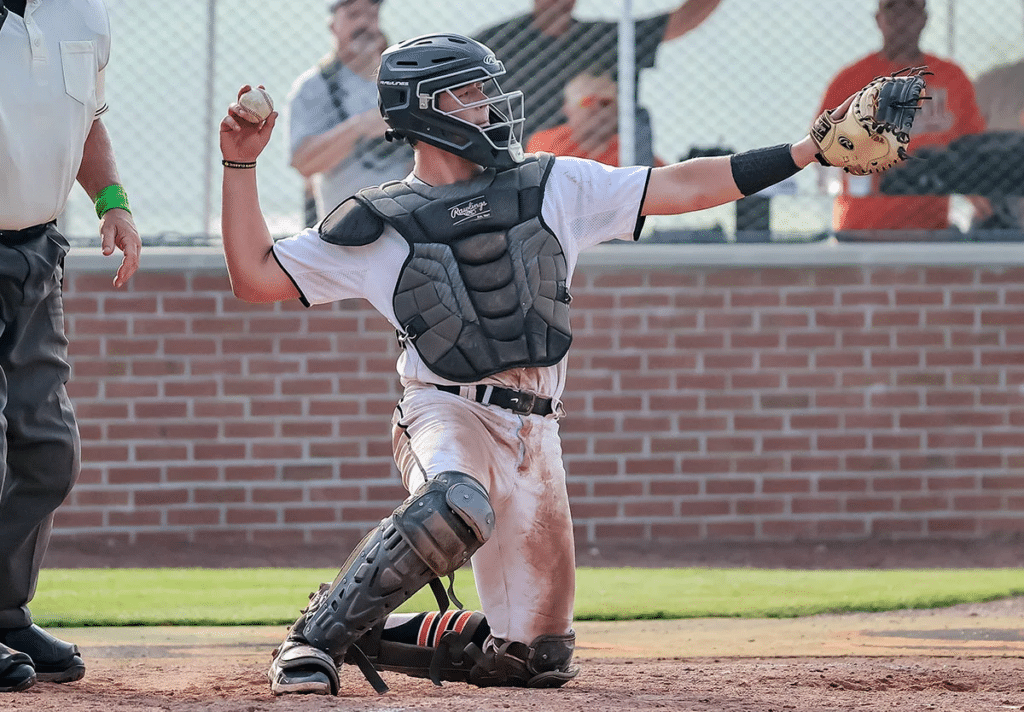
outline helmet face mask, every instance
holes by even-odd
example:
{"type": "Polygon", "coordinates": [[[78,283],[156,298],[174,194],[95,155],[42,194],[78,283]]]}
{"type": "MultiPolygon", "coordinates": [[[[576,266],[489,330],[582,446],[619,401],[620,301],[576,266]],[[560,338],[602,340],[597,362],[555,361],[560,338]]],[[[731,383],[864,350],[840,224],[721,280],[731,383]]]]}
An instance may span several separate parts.
{"type": "Polygon", "coordinates": [[[525,157],[522,146],[524,111],[522,92],[502,92],[496,78],[504,74],[504,67],[485,46],[461,35],[426,35],[400,43],[384,52],[378,78],[378,91],[381,114],[396,133],[405,138],[425,142],[485,167],[508,168],[520,163],[525,157]],[[459,90],[471,85],[478,85],[473,92],[461,92],[472,97],[459,99],[459,90]],[[487,107],[487,119],[483,120],[477,115],[481,107],[487,107]]]}
{"type": "Polygon", "coordinates": [[[455,93],[468,84],[436,90],[430,98],[430,108],[442,116],[465,125],[469,136],[473,136],[474,130],[482,133],[485,140],[494,152],[508,151],[515,162],[523,161],[522,134],[524,118],[523,103],[523,96],[521,92],[503,93],[496,79],[490,78],[483,82],[471,82],[467,85],[481,85],[478,92],[483,98],[466,103],[455,93]],[[477,124],[467,117],[482,107],[487,107],[487,124],[477,124]],[[453,105],[457,108],[446,111],[440,107],[442,94],[450,99],[449,105],[453,105]],[[518,157],[512,151],[518,151],[518,157]]]}

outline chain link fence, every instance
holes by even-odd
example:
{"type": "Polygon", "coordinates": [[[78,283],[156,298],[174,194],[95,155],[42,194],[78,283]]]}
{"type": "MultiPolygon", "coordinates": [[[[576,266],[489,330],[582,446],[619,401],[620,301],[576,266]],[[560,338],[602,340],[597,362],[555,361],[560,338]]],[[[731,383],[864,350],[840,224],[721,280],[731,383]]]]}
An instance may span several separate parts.
{"type": "MultiPolygon", "coordinates": [[[[137,222],[147,244],[216,244],[219,240],[220,209],[219,120],[241,84],[264,84],[283,112],[292,81],[332,51],[327,0],[298,0],[267,4],[238,0],[181,0],[172,4],[108,0],[114,42],[106,83],[110,112],[105,116],[137,222]]],[[[625,128],[633,121],[636,131],[622,141],[638,162],[738,151],[796,140],[804,135],[819,109],[827,87],[840,69],[881,47],[876,0],[786,0],[723,0],[707,19],[680,37],[659,43],[667,24],[650,19],[676,10],[678,3],[666,0],[578,0],[572,13],[578,20],[616,22],[625,7],[637,18],[635,52],[636,74],[638,111],[619,112],[625,128]]],[[[927,232],[934,239],[1019,239],[1023,114],[1013,126],[1013,109],[1021,102],[1023,65],[1016,72],[996,76],[985,91],[983,111],[1001,112],[999,133],[931,147],[901,179],[874,188],[896,193],[951,195],[948,229],[927,232]]],[[[814,166],[766,194],[696,214],[648,220],[644,238],[653,241],[724,242],[816,240],[833,235],[834,194],[841,182],[814,166]]],[[[1024,55],[1024,1],[1014,0],[930,0],[921,48],[956,63],[972,82],[997,65],[1019,62],[1024,55]]],[[[391,42],[430,32],[452,31],[486,39],[511,66],[512,37],[485,30],[533,10],[532,0],[496,4],[477,0],[383,0],[379,24],[391,42]]],[[[534,131],[557,123],[564,100],[562,85],[582,70],[609,70],[620,46],[595,35],[584,39],[587,52],[565,47],[544,55],[539,45],[525,47],[526,59],[517,60],[526,77],[505,84],[527,89],[526,109],[534,131]],[[552,85],[540,80],[552,73],[560,79],[552,85]]],[[[261,203],[275,237],[294,233],[306,224],[303,179],[289,164],[285,121],[281,122],[259,164],[261,203]]],[[[95,217],[86,195],[77,189],[62,223],[66,233],[77,242],[95,241],[95,217]]],[[[635,78],[628,72],[619,75],[626,88],[635,78]]],[[[575,96],[574,101],[596,103],[593,96],[575,96]]]]}

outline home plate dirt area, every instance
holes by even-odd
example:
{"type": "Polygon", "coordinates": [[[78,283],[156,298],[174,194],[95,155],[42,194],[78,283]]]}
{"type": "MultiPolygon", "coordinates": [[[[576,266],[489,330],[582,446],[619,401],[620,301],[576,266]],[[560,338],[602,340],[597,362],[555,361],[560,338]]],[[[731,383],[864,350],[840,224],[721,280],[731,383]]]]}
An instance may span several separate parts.
{"type": "MultiPolygon", "coordinates": [[[[403,710],[504,710],[606,712],[661,710],[706,712],[835,712],[839,711],[976,712],[1024,709],[1024,601],[1023,597],[942,609],[815,616],[797,619],[705,619],[577,624],[579,677],[559,690],[480,688],[452,683],[437,688],[428,681],[385,672],[391,691],[378,697],[356,669],[342,669],[342,691],[338,697],[298,696],[273,697],[265,677],[271,651],[284,636],[285,627],[62,628],[57,634],[80,645],[88,667],[85,679],[69,684],[40,683],[25,692],[0,695],[0,708],[28,712],[235,712],[349,710],[391,712],[403,710]]],[[[773,559],[755,547],[691,552],[692,558],[659,559],[651,553],[639,565],[750,565],[746,558],[782,567],[940,566],[1021,566],[1020,542],[1010,542],[1012,549],[947,547],[930,559],[926,550],[906,546],[906,561],[895,560],[893,549],[779,550],[773,559]]],[[[642,555],[596,550],[581,553],[581,565],[621,565],[623,556],[633,561],[642,555]]],[[[63,556],[89,567],[81,553],[57,546],[48,557],[47,566],[66,566],[63,556]]],[[[119,557],[119,565],[132,566],[132,555],[119,557]]],[[[299,562],[292,565],[323,566],[324,562],[299,562]]],[[[234,557],[235,566],[252,565],[234,557]]]]}

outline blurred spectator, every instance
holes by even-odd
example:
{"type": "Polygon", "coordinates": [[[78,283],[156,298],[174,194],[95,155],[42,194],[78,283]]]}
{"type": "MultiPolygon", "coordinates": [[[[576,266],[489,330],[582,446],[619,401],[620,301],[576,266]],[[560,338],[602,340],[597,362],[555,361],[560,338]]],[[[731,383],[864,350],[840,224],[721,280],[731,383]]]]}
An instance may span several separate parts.
{"type": "MultiPolygon", "coordinates": [[[[611,166],[619,166],[618,105],[618,88],[616,83],[608,74],[597,76],[585,71],[569,81],[564,91],[563,111],[568,120],[564,124],[536,132],[530,139],[527,146],[527,152],[547,151],[559,155],[592,159],[611,166]]],[[[654,165],[664,165],[663,161],[655,159],[654,165]]]]}
{"type": "MultiPolygon", "coordinates": [[[[925,65],[933,75],[926,77],[928,100],[923,101],[911,133],[910,153],[925,146],[944,146],[960,136],[983,131],[984,123],[976,103],[973,86],[961,68],[952,62],[924,52],[920,49],[919,40],[927,21],[926,0],[880,0],[875,18],[883,39],[882,48],[840,71],[826,91],[819,112],[838,106],[848,97],[877,76],[890,74],[905,68],[925,65]]],[[[837,230],[943,230],[949,227],[949,196],[885,196],[878,193],[881,176],[852,176],[842,173],[842,189],[834,204],[833,227],[837,230]]]]}
{"type": "MultiPolygon", "coordinates": [[[[523,136],[566,122],[561,107],[565,87],[571,78],[584,71],[597,75],[616,72],[618,61],[618,20],[602,22],[581,22],[571,16],[577,0],[534,0],[532,12],[512,18],[477,33],[475,38],[489,47],[503,62],[506,72],[501,83],[504,91],[521,90],[530,99],[523,136]]],[[[654,67],[656,53],[660,43],[678,38],[700,25],[717,7],[721,0],[688,0],[671,11],[635,22],[636,87],[638,91],[640,69],[654,67]]],[[[638,106],[636,152],[637,162],[649,165],[652,160],[650,117],[646,110],[638,106]]]]}
{"type": "MultiPolygon", "coordinates": [[[[1024,137],[1024,59],[1017,62],[997,66],[983,73],[975,83],[978,104],[986,123],[986,130],[996,132],[1020,132],[1024,137]]],[[[1024,199],[1017,196],[992,199],[992,212],[976,223],[978,227],[991,229],[1024,228],[1024,199]]]]}
{"type": "Polygon", "coordinates": [[[291,165],[310,181],[318,219],[322,218],[339,203],[362,188],[405,177],[412,168],[412,150],[407,144],[385,142],[384,133],[387,127],[378,111],[375,73],[387,41],[379,25],[380,0],[334,0],[327,5],[331,14],[328,25],[334,39],[334,50],[294,82],[288,98],[291,165]]]}
{"type": "Polygon", "coordinates": [[[313,182],[311,178],[304,178],[303,183],[303,226],[308,227],[315,226],[318,222],[318,217],[315,192],[314,193],[313,182]]]}
{"type": "Polygon", "coordinates": [[[1024,59],[1013,63],[1003,64],[992,68],[982,74],[975,83],[975,88],[978,104],[986,123],[986,129],[993,131],[1024,131],[1024,59]]]}

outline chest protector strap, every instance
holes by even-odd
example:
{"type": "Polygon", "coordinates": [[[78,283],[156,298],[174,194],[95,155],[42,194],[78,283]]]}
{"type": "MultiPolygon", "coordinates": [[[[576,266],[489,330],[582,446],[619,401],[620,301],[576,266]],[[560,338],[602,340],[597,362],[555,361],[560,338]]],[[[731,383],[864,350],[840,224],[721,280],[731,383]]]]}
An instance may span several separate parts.
{"type": "Polygon", "coordinates": [[[369,244],[380,236],[384,223],[391,224],[408,243],[411,251],[402,268],[392,300],[404,343],[411,343],[431,370],[449,381],[469,383],[511,368],[555,365],[564,357],[571,343],[566,259],[560,243],[542,219],[541,208],[544,186],[555,158],[539,153],[516,167],[499,172],[490,169],[475,179],[450,186],[432,187],[395,182],[361,191],[324,220],[321,239],[337,244],[369,244]]]}

